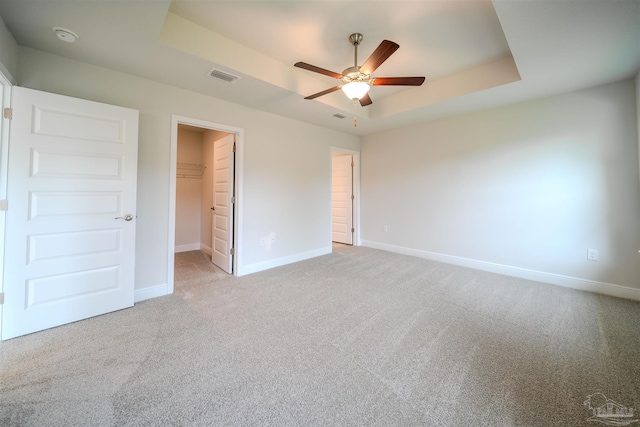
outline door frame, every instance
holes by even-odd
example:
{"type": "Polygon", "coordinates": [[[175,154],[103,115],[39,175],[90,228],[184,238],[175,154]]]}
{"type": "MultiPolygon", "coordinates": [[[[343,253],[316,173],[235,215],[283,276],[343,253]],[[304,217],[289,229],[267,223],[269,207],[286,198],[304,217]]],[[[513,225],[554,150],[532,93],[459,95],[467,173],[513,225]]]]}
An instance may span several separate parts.
{"type": "MultiPolygon", "coordinates": [[[[10,120],[5,118],[3,113],[5,108],[11,108],[11,98],[13,83],[3,72],[5,67],[0,67],[0,84],[1,88],[0,111],[1,109],[0,120],[2,124],[0,127],[0,200],[6,200],[7,196],[8,187],[7,183],[8,179],[8,161],[10,120]]],[[[4,293],[4,266],[5,244],[5,230],[6,212],[0,209],[0,293],[4,293]]],[[[0,340],[2,340],[1,331],[2,331],[3,305],[0,303],[0,340]]]]}
{"type": "MultiPolygon", "coordinates": [[[[329,154],[330,172],[329,179],[330,185],[332,188],[333,174],[333,168],[332,163],[333,153],[338,153],[349,154],[353,156],[354,167],[353,168],[353,193],[355,197],[353,208],[353,227],[355,231],[353,238],[353,246],[361,246],[360,227],[360,157],[360,152],[348,149],[332,146],[331,145],[329,154]]],[[[332,246],[332,238],[331,227],[330,225],[328,240],[332,246]]],[[[331,209],[329,209],[330,215],[329,219],[331,224],[331,209]]],[[[330,197],[330,206],[332,206],[332,201],[330,197]]]]}
{"type": "Polygon", "coordinates": [[[168,266],[167,277],[167,293],[174,293],[175,245],[176,195],[177,152],[178,138],[178,124],[183,124],[201,128],[224,132],[236,135],[236,145],[234,174],[236,202],[233,209],[234,221],[233,229],[234,237],[233,275],[238,276],[238,265],[242,265],[242,246],[243,212],[243,191],[244,137],[244,129],[236,127],[173,114],[171,121],[170,171],[169,200],[169,229],[167,262],[168,266]]]}

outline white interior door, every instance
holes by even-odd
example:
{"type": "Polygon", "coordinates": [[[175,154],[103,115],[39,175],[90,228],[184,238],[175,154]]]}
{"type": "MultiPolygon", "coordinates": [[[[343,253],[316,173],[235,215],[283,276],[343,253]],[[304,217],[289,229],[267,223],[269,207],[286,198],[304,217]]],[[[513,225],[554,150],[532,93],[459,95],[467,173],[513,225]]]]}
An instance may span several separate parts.
{"type": "Polygon", "coordinates": [[[332,241],[352,245],[353,241],[353,155],[334,155],[332,159],[332,241]]]}
{"type": "Polygon", "coordinates": [[[231,275],[233,258],[230,251],[233,247],[233,207],[232,198],[234,194],[234,150],[235,134],[230,134],[214,142],[213,195],[212,238],[212,262],[231,275]]]}
{"type": "Polygon", "coordinates": [[[16,87],[12,94],[13,114],[10,129],[9,150],[7,230],[5,244],[5,301],[2,326],[2,338],[6,339],[132,306],[134,295],[136,182],[137,168],[138,111],[16,87]]]}

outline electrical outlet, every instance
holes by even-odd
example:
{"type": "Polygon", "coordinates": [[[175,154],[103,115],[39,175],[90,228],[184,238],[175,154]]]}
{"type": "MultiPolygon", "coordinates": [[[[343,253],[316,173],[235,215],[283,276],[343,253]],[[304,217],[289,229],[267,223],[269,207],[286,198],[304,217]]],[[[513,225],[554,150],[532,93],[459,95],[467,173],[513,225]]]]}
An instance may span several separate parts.
{"type": "Polygon", "coordinates": [[[387,225],[383,225],[382,228],[383,232],[388,232],[388,227],[387,225]]]}
{"type": "Polygon", "coordinates": [[[595,249],[588,249],[587,259],[590,260],[594,261],[598,261],[599,255],[599,251],[595,249]]]}

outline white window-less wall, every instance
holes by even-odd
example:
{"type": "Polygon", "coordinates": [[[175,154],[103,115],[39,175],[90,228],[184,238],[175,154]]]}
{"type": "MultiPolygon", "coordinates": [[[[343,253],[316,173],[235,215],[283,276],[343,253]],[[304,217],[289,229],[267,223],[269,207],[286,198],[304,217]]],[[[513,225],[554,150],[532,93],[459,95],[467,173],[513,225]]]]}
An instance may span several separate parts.
{"type": "Polygon", "coordinates": [[[547,282],[631,298],[640,299],[640,267],[638,251],[640,243],[637,120],[634,80],[628,80],[528,102],[430,122],[363,137],[363,232],[365,245],[547,282]],[[588,260],[588,249],[599,250],[599,261],[588,260]]]}

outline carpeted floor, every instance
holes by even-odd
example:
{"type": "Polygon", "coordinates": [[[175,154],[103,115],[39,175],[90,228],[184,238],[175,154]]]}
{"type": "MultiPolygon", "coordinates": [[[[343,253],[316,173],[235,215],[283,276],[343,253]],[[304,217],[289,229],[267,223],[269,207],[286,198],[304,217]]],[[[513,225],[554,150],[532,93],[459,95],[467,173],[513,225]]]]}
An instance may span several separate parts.
{"type": "MultiPolygon", "coordinates": [[[[578,426],[599,424],[587,421],[594,413],[582,403],[597,392],[640,413],[640,303],[572,290],[360,247],[335,246],[333,254],[243,277],[228,276],[210,264],[206,256],[196,251],[176,256],[176,294],[141,302],[132,308],[0,343],[0,425],[7,426],[419,426],[578,426]]],[[[591,399],[592,407],[604,400],[600,394],[591,399]]]]}

